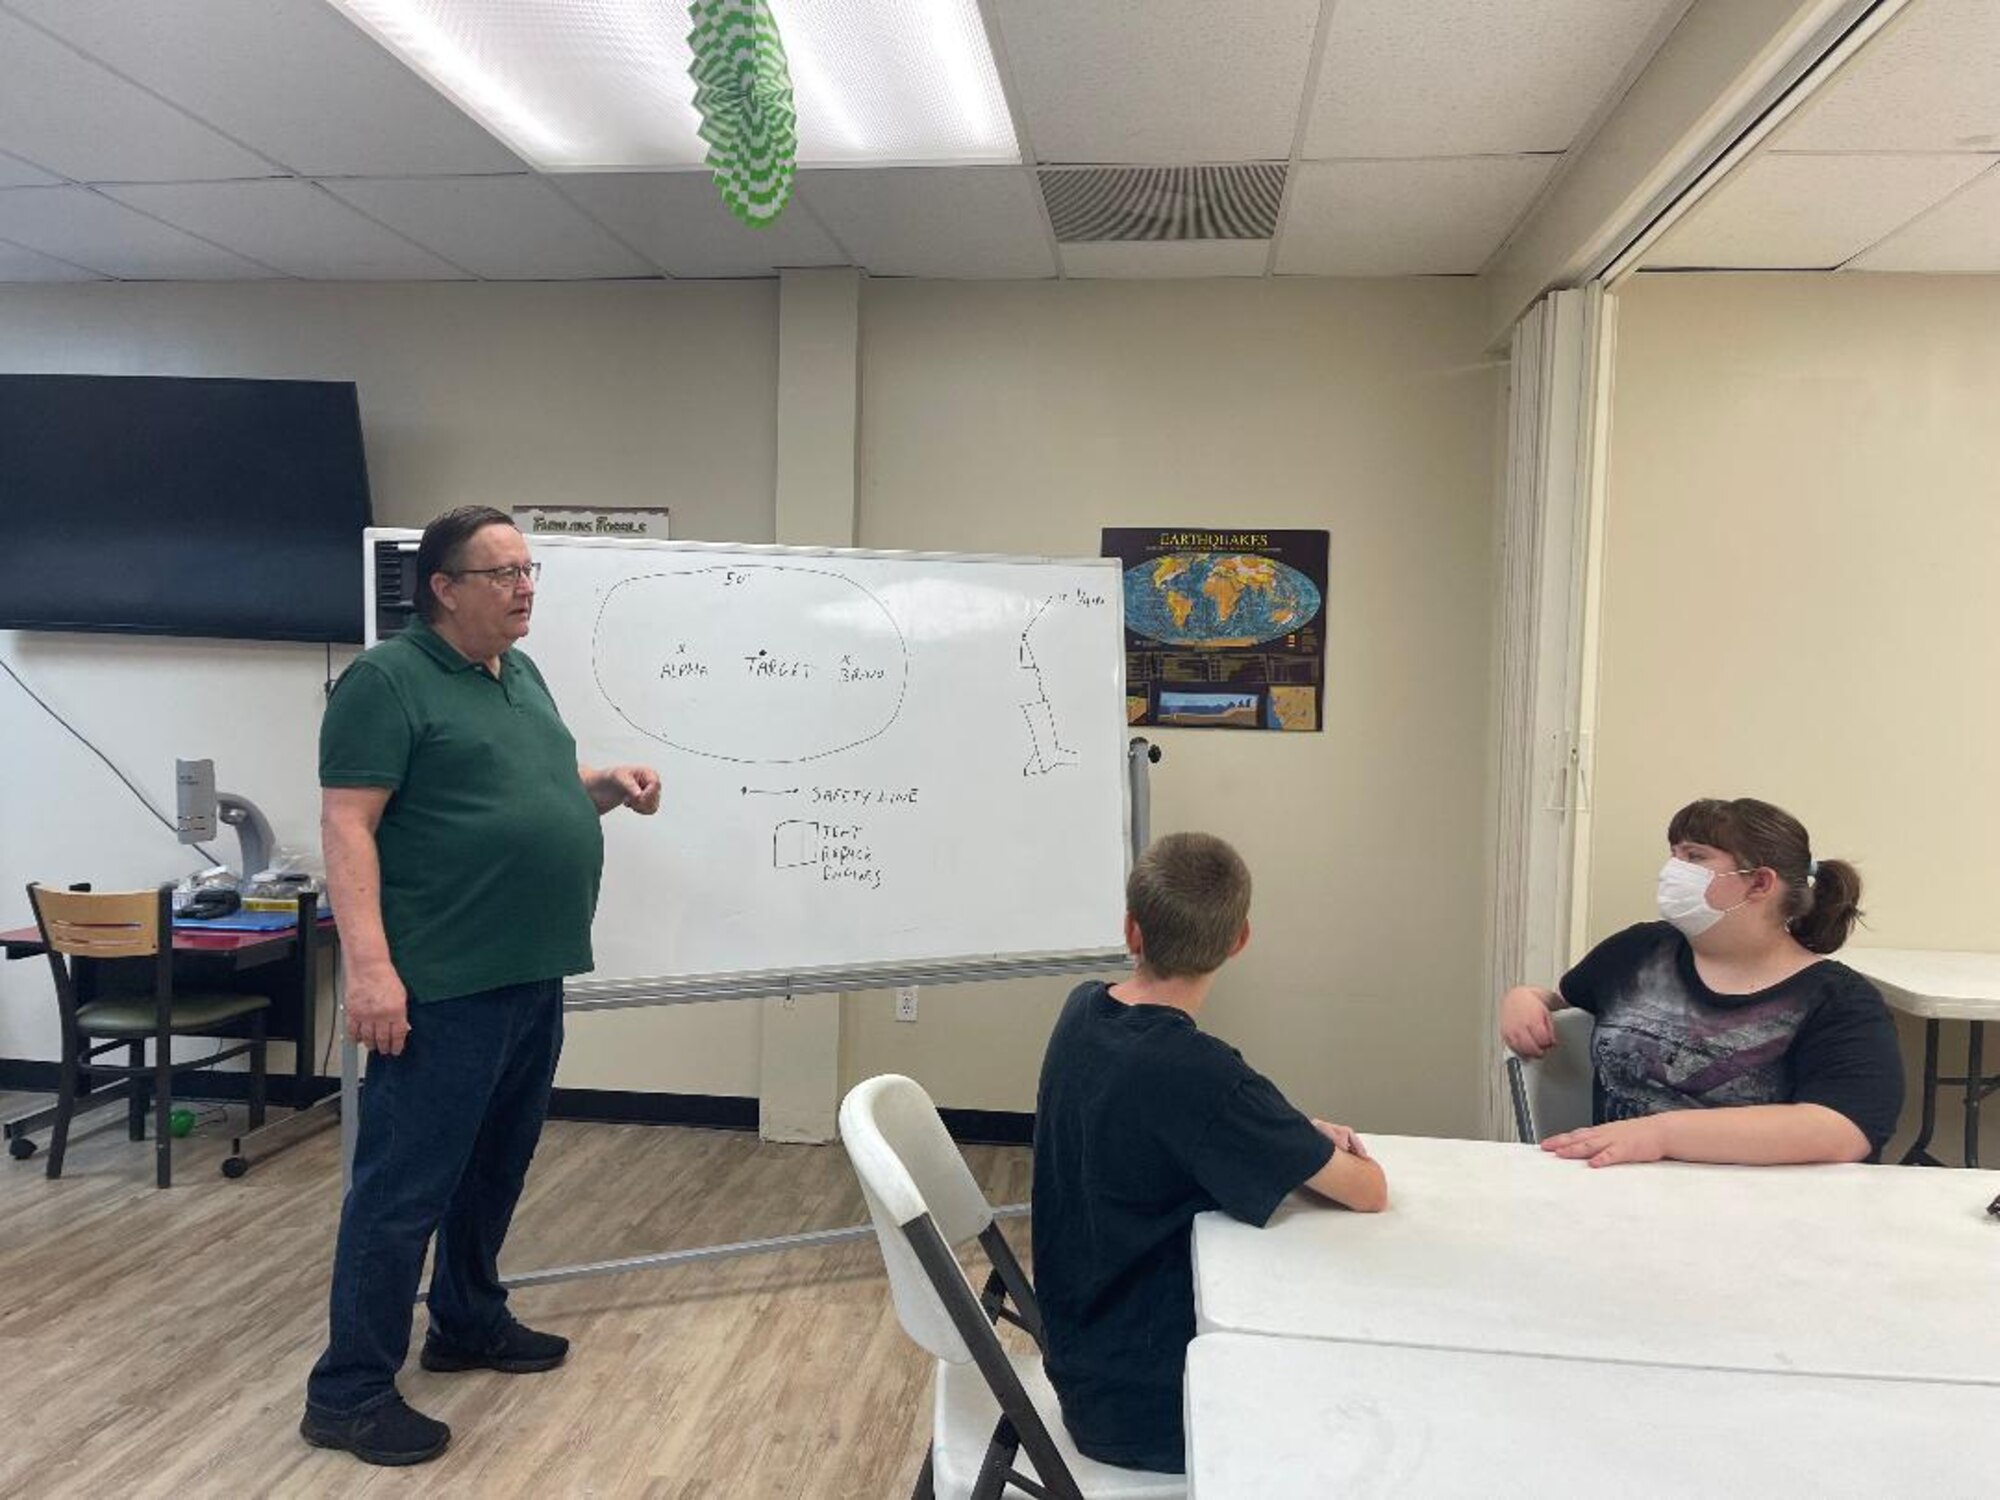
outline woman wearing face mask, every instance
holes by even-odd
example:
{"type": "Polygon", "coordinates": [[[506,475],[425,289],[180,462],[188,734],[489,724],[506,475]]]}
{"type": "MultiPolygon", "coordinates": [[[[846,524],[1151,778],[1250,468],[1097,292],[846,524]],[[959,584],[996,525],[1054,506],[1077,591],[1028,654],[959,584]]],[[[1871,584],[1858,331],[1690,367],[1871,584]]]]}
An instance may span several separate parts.
{"type": "Polygon", "coordinates": [[[1902,1069],[1893,1024],[1878,990],[1862,975],[1827,957],[1841,947],[1859,914],[1860,875],[1845,861],[1813,859],[1806,830],[1793,816],[1764,801],[1697,800],[1673,816],[1667,835],[1671,855],[1658,879],[1660,921],[1631,927],[1598,945],[1552,990],[1520,985],[1502,997],[1501,1040],[1523,1057],[1542,1057],[1556,1042],[1550,1011],[1573,1005],[1593,1013],[1594,1125],[1544,1140],[1543,1149],[1597,1166],[1662,1159],[1755,1164],[1873,1161],[1894,1129],[1902,1101],[1902,1069]]]}

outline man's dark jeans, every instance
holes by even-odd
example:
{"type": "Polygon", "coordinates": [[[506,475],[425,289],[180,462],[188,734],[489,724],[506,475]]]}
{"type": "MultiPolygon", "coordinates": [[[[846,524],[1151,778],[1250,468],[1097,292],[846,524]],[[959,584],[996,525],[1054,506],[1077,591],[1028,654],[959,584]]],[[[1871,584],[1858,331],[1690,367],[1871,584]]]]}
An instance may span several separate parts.
{"type": "Polygon", "coordinates": [[[437,1247],[428,1302],[431,1329],[440,1339],[467,1351],[489,1350],[508,1321],[496,1262],[541,1131],[563,1035],[561,980],[550,980],[410,1006],[411,1031],[400,1056],[372,1055],[363,1087],[352,1182],[343,1205],[331,1288],[329,1344],[308,1379],[308,1405],[328,1416],[353,1416],[390,1397],[408,1351],[412,1310],[428,1242],[435,1230],[437,1247]]]}

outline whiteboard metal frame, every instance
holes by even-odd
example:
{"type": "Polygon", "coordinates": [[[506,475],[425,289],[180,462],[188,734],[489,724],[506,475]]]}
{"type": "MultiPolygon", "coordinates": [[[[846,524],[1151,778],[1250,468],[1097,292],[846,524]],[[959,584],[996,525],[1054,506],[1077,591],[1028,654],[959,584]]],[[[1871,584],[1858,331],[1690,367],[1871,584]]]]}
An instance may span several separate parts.
{"type": "MultiPolygon", "coordinates": [[[[565,1014],[714,1001],[775,998],[799,994],[1042,977],[1124,968],[1130,955],[1123,949],[933,960],[907,964],[806,971],[772,971],[674,979],[657,977],[565,983],[565,1014]]],[[[704,554],[853,558],[896,561],[1102,567],[1117,573],[1120,626],[1122,634],[1122,569],[1117,558],[1083,558],[561,536],[536,536],[535,545],[704,554]]],[[[872,1236],[872,1226],[861,1225],[530,1271],[500,1278],[506,1288],[548,1284],[717,1259],[852,1242],[872,1236]]],[[[1123,816],[1128,867],[1150,840],[1150,766],[1160,758],[1160,747],[1140,736],[1127,742],[1123,816]]],[[[344,1006],[335,1012],[341,1031],[341,1087],[338,1096],[343,1191],[350,1186],[358,1123],[359,1045],[345,1035],[344,1006]]],[[[375,544],[414,541],[422,535],[415,529],[370,527],[363,532],[364,644],[377,645],[375,544]]],[[[1024,1216],[1029,1205],[1016,1203],[995,1209],[996,1218],[1024,1216]]],[[[1126,695],[1126,653],[1117,653],[1119,698],[1126,695]]]]}

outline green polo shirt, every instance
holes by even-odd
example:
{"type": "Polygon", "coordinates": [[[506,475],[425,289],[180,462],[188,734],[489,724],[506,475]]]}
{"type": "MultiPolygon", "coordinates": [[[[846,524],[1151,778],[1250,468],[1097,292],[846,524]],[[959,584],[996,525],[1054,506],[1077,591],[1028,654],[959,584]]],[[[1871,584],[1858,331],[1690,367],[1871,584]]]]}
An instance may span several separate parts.
{"type": "Polygon", "coordinates": [[[482,663],[468,661],[426,624],[420,622],[361,655],[342,675],[327,706],[319,738],[321,786],[390,788],[392,792],[377,830],[384,922],[392,960],[413,1001],[429,1001],[585,972],[592,967],[590,935],[604,855],[599,817],[579,778],[575,746],[533,661],[517,648],[502,654],[497,680],[482,663]]]}

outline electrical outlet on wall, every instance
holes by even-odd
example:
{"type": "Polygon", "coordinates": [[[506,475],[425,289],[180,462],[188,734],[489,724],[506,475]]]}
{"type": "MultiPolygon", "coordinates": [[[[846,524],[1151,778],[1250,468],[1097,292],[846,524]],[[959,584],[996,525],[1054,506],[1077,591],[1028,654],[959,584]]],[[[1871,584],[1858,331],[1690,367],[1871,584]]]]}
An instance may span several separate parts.
{"type": "Polygon", "coordinates": [[[901,986],[895,990],[895,1017],[897,1021],[914,1023],[917,1019],[918,986],[901,986]]]}

